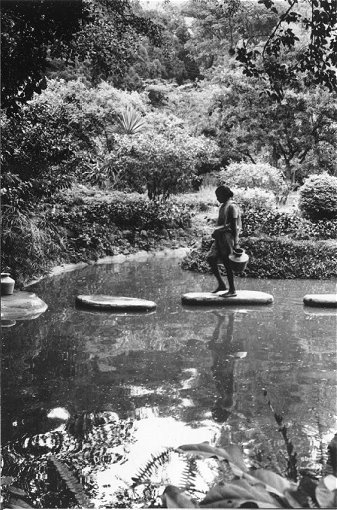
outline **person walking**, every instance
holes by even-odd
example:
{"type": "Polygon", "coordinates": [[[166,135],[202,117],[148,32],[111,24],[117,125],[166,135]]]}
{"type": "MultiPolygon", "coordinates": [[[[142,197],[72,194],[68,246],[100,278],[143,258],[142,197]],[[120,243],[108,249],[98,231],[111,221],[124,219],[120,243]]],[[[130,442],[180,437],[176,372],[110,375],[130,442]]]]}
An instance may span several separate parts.
{"type": "Polygon", "coordinates": [[[220,204],[217,225],[212,234],[213,240],[211,247],[207,255],[207,259],[212,271],[218,282],[218,286],[213,293],[227,290],[226,284],[222,278],[217,264],[222,263],[226,270],[229,288],[227,293],[221,294],[221,297],[233,297],[237,295],[234,283],[234,274],[230,265],[229,256],[234,250],[239,247],[239,234],[241,226],[241,214],[239,208],[232,199],[234,195],[232,191],[229,187],[221,185],[217,188],[215,192],[217,199],[220,204]]]}

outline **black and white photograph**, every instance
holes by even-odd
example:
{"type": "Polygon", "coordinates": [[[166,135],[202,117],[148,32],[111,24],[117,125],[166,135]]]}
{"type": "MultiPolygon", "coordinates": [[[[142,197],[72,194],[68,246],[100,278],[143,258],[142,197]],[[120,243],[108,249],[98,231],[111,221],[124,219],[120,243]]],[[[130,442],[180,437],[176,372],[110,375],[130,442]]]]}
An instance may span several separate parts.
{"type": "Polygon", "coordinates": [[[1,509],[112,509],[190,508],[337,509],[337,0],[0,0],[1,38],[1,509]]]}

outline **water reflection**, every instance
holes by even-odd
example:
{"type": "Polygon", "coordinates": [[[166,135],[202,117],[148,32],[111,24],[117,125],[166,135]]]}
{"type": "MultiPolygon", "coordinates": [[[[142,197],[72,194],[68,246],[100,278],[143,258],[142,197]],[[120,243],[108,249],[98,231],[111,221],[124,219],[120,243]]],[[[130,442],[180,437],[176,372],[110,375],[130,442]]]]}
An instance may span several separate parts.
{"type": "MultiPolygon", "coordinates": [[[[45,313],[33,321],[20,321],[3,331],[2,373],[2,439],[4,443],[43,433],[53,434],[63,422],[49,414],[51,409],[64,408],[72,420],[88,413],[117,413],[121,422],[135,420],[134,442],[129,442],[122,469],[120,464],[105,465],[119,476],[123,470],[126,486],[137,468],[151,456],[153,447],[178,446],[182,442],[221,441],[224,447],[227,440],[244,445],[250,454],[267,458],[282,448],[276,424],[263,398],[263,388],[267,388],[269,396],[278,413],[282,414],[291,428],[291,436],[298,452],[312,452],[308,456],[312,462],[314,449],[320,434],[327,440],[336,422],[336,315],[307,314],[301,298],[308,292],[330,292],[330,282],[238,280],[238,287],[250,290],[261,290],[275,295],[274,305],[270,307],[211,309],[188,309],[181,306],[181,295],[190,291],[204,291],[211,285],[211,276],[180,271],[179,261],[158,259],[151,262],[120,265],[117,273],[113,266],[90,267],[76,272],[40,282],[34,290],[50,307],[45,313]],[[76,295],[95,293],[125,295],[126,288],[128,295],[152,300],[157,303],[157,312],[152,314],[112,314],[78,310],[75,305],[76,295]],[[155,439],[156,429],[163,432],[155,439]]],[[[99,475],[106,485],[105,472],[92,471],[97,480],[99,475]]]]}
{"type": "Polygon", "coordinates": [[[238,360],[235,356],[237,352],[242,352],[242,343],[239,339],[234,340],[234,328],[235,312],[224,313],[214,312],[216,323],[212,339],[208,344],[209,349],[211,350],[213,363],[211,368],[217,391],[219,395],[216,400],[212,408],[212,415],[214,420],[219,423],[227,421],[235,404],[236,393],[235,382],[235,368],[238,360]]]}

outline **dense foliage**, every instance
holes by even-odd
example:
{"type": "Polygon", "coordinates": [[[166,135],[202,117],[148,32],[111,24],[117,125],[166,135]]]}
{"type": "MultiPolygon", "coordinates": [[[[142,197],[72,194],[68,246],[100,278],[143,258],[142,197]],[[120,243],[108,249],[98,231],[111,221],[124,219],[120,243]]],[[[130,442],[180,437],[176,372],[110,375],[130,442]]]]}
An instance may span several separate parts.
{"type": "Polygon", "coordinates": [[[2,108],[8,108],[8,112],[16,112],[20,106],[32,97],[35,92],[39,92],[46,87],[45,74],[47,63],[48,52],[56,57],[63,55],[65,59],[74,34],[79,29],[82,12],[82,2],[78,0],[34,1],[4,0],[1,7],[1,26],[2,68],[1,99],[2,108]]]}
{"type": "MultiPolygon", "coordinates": [[[[250,258],[247,268],[244,275],[255,278],[282,279],[294,279],[298,278],[307,279],[325,279],[334,278],[337,273],[337,257],[335,243],[324,241],[319,242],[310,240],[297,241],[286,237],[256,237],[244,238],[242,237],[240,241],[241,246],[245,249],[250,258]]],[[[192,251],[183,261],[182,266],[185,269],[196,271],[203,273],[210,272],[208,264],[206,260],[206,255],[212,241],[208,237],[203,243],[202,249],[192,251]]]]}
{"type": "Polygon", "coordinates": [[[123,136],[115,138],[113,149],[108,155],[105,166],[106,176],[116,189],[128,189],[132,191],[142,192],[145,188],[150,199],[168,198],[170,194],[185,191],[191,187],[199,165],[216,151],[214,145],[202,137],[192,137],[182,131],[173,133],[170,137],[150,130],[131,139],[123,136]]]}
{"type": "Polygon", "coordinates": [[[280,196],[287,191],[287,186],[282,172],[278,169],[266,163],[259,163],[255,164],[251,163],[231,163],[226,169],[221,172],[219,177],[221,184],[224,184],[240,188],[259,188],[273,192],[276,196],[280,196]]]}
{"type": "Polygon", "coordinates": [[[310,508],[314,503],[317,508],[325,508],[335,506],[337,501],[335,458],[330,460],[329,466],[333,465],[332,473],[326,471],[320,481],[312,479],[308,476],[303,476],[297,483],[267,469],[248,469],[244,461],[244,457],[241,450],[237,445],[229,444],[224,448],[213,447],[206,443],[190,444],[180,446],[178,450],[195,458],[195,463],[202,458],[206,465],[206,459],[215,458],[218,464],[218,469],[222,476],[219,482],[207,492],[203,499],[199,500],[192,488],[188,494],[186,488],[181,489],[172,485],[167,486],[162,497],[163,502],[167,508],[310,508]],[[226,475],[228,468],[232,474],[231,479],[227,479],[226,475]]]}
{"type": "Polygon", "coordinates": [[[303,83],[299,91],[286,90],[281,103],[276,103],[266,95],[265,89],[258,80],[242,78],[237,72],[228,74],[222,79],[223,86],[221,92],[215,95],[212,110],[217,136],[222,152],[223,161],[227,165],[231,160],[256,162],[260,158],[264,158],[275,167],[282,169],[288,180],[293,182],[300,181],[310,173],[319,173],[325,170],[332,174],[336,173],[335,149],[337,142],[336,122],[337,114],[336,96],[318,88],[305,88],[303,83]]]}
{"type": "Polygon", "coordinates": [[[274,236],[290,236],[294,239],[335,239],[337,232],[337,222],[324,220],[312,222],[312,221],[303,219],[298,213],[282,212],[276,210],[253,207],[247,207],[244,211],[242,224],[243,222],[242,235],[245,237],[261,235],[274,236]]]}
{"type": "Polygon", "coordinates": [[[273,193],[262,188],[232,188],[234,195],[234,201],[239,204],[241,209],[244,211],[248,211],[252,208],[257,211],[262,209],[268,211],[272,209],[276,206],[276,197],[273,193]]]}
{"type": "MultiPolygon", "coordinates": [[[[60,200],[58,193],[77,182],[99,187],[109,191],[146,192],[152,200],[164,200],[177,193],[199,188],[204,179],[214,184],[219,177],[235,188],[235,198],[244,212],[243,227],[247,235],[288,235],[295,239],[332,239],[335,232],[332,192],[324,198],[326,213],[314,205],[326,222],[313,222],[303,194],[301,206],[308,219],[275,212],[275,202],[285,201],[289,186],[298,186],[310,173],[336,175],[336,95],[299,73],[296,82],[282,81],[282,100],[276,102],[259,76],[244,77],[233,52],[245,41],[270,46],[270,34],[279,29],[278,20],[286,6],[259,5],[237,0],[190,2],[182,7],[165,3],[155,10],[147,10],[138,3],[130,3],[126,0],[85,0],[80,8],[69,13],[69,2],[62,2],[62,9],[58,9],[55,2],[37,0],[33,2],[5,2],[2,11],[3,64],[2,163],[3,248],[6,265],[10,265],[12,250],[24,261],[37,260],[34,249],[50,255],[41,258],[43,268],[49,257],[56,260],[63,232],[54,233],[54,210],[60,200]],[[34,253],[29,254],[22,243],[28,231],[34,253]],[[9,225],[15,225],[9,238],[9,225]],[[50,254],[43,246],[50,244],[50,254]]],[[[92,245],[100,254],[114,250],[98,238],[104,236],[101,227],[94,227],[92,245]]],[[[190,210],[199,212],[215,205],[213,197],[199,204],[189,203],[190,210]]],[[[73,260],[78,246],[91,245],[89,230],[71,251],[73,260]]],[[[297,26],[300,42],[306,43],[306,33],[297,26]]],[[[300,48],[295,46],[291,58],[301,58],[300,48]]]]}
{"type": "Polygon", "coordinates": [[[261,76],[269,82],[270,90],[269,95],[279,101],[283,100],[285,87],[289,85],[295,89],[304,76],[306,83],[321,84],[330,91],[337,91],[336,62],[336,52],[337,34],[335,29],[337,20],[337,13],[334,3],[329,0],[311,0],[309,4],[295,0],[287,0],[287,7],[272,0],[259,0],[270,12],[276,14],[278,18],[276,26],[271,31],[262,48],[257,46],[255,42],[244,38],[238,49],[237,59],[244,65],[245,73],[249,76],[261,76]],[[308,38],[300,37],[301,29],[307,32],[308,38]]]}
{"type": "Polygon", "coordinates": [[[46,86],[46,76],[48,69],[56,69],[64,73],[66,69],[76,73],[85,75],[97,84],[101,79],[111,77],[116,85],[120,84],[122,77],[126,74],[137,48],[137,35],[148,35],[154,44],[158,44],[160,40],[160,29],[149,19],[135,14],[127,0],[30,0],[26,1],[9,0],[2,2],[1,15],[2,73],[2,108],[6,108],[9,114],[17,112],[20,106],[32,97],[35,92],[41,92],[46,86]]]}
{"type": "Polygon", "coordinates": [[[186,206],[173,202],[164,203],[147,200],[143,195],[119,193],[112,194],[109,200],[84,199],[74,196],[70,190],[68,194],[58,194],[53,206],[47,204],[31,213],[23,212],[9,206],[4,208],[2,219],[2,240],[1,263],[3,269],[8,269],[19,284],[31,278],[45,274],[53,265],[62,263],[95,260],[106,255],[114,255],[139,250],[158,250],[162,242],[175,243],[175,239],[191,227],[191,214],[186,206]]]}
{"type": "Polygon", "coordinates": [[[337,177],[327,175],[326,173],[322,175],[313,175],[305,181],[304,185],[300,189],[300,197],[299,206],[304,215],[313,220],[329,220],[337,218],[337,177]]]}

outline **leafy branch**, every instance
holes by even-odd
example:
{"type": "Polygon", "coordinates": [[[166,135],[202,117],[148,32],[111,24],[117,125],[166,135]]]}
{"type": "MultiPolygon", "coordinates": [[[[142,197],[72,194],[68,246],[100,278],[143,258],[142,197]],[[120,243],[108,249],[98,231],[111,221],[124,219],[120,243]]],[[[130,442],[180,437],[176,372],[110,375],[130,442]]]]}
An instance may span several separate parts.
{"type": "MultiPolygon", "coordinates": [[[[323,85],[331,92],[337,91],[336,57],[337,35],[337,10],[333,2],[326,0],[311,0],[311,11],[309,19],[300,12],[294,10],[299,4],[298,0],[288,0],[289,6],[285,12],[280,14],[277,22],[263,46],[262,53],[259,48],[248,47],[248,40],[244,41],[241,47],[237,48],[237,59],[243,66],[243,72],[248,76],[259,77],[269,83],[269,94],[273,99],[280,101],[284,98],[284,86],[298,87],[300,76],[304,77],[306,85],[323,85]],[[299,26],[303,26],[309,33],[309,42],[300,49],[296,49],[296,43],[300,41],[291,25],[295,23],[299,26]],[[283,28],[286,23],[289,28],[283,28]]],[[[278,15],[278,11],[273,0],[258,0],[270,11],[278,15]]]]}

